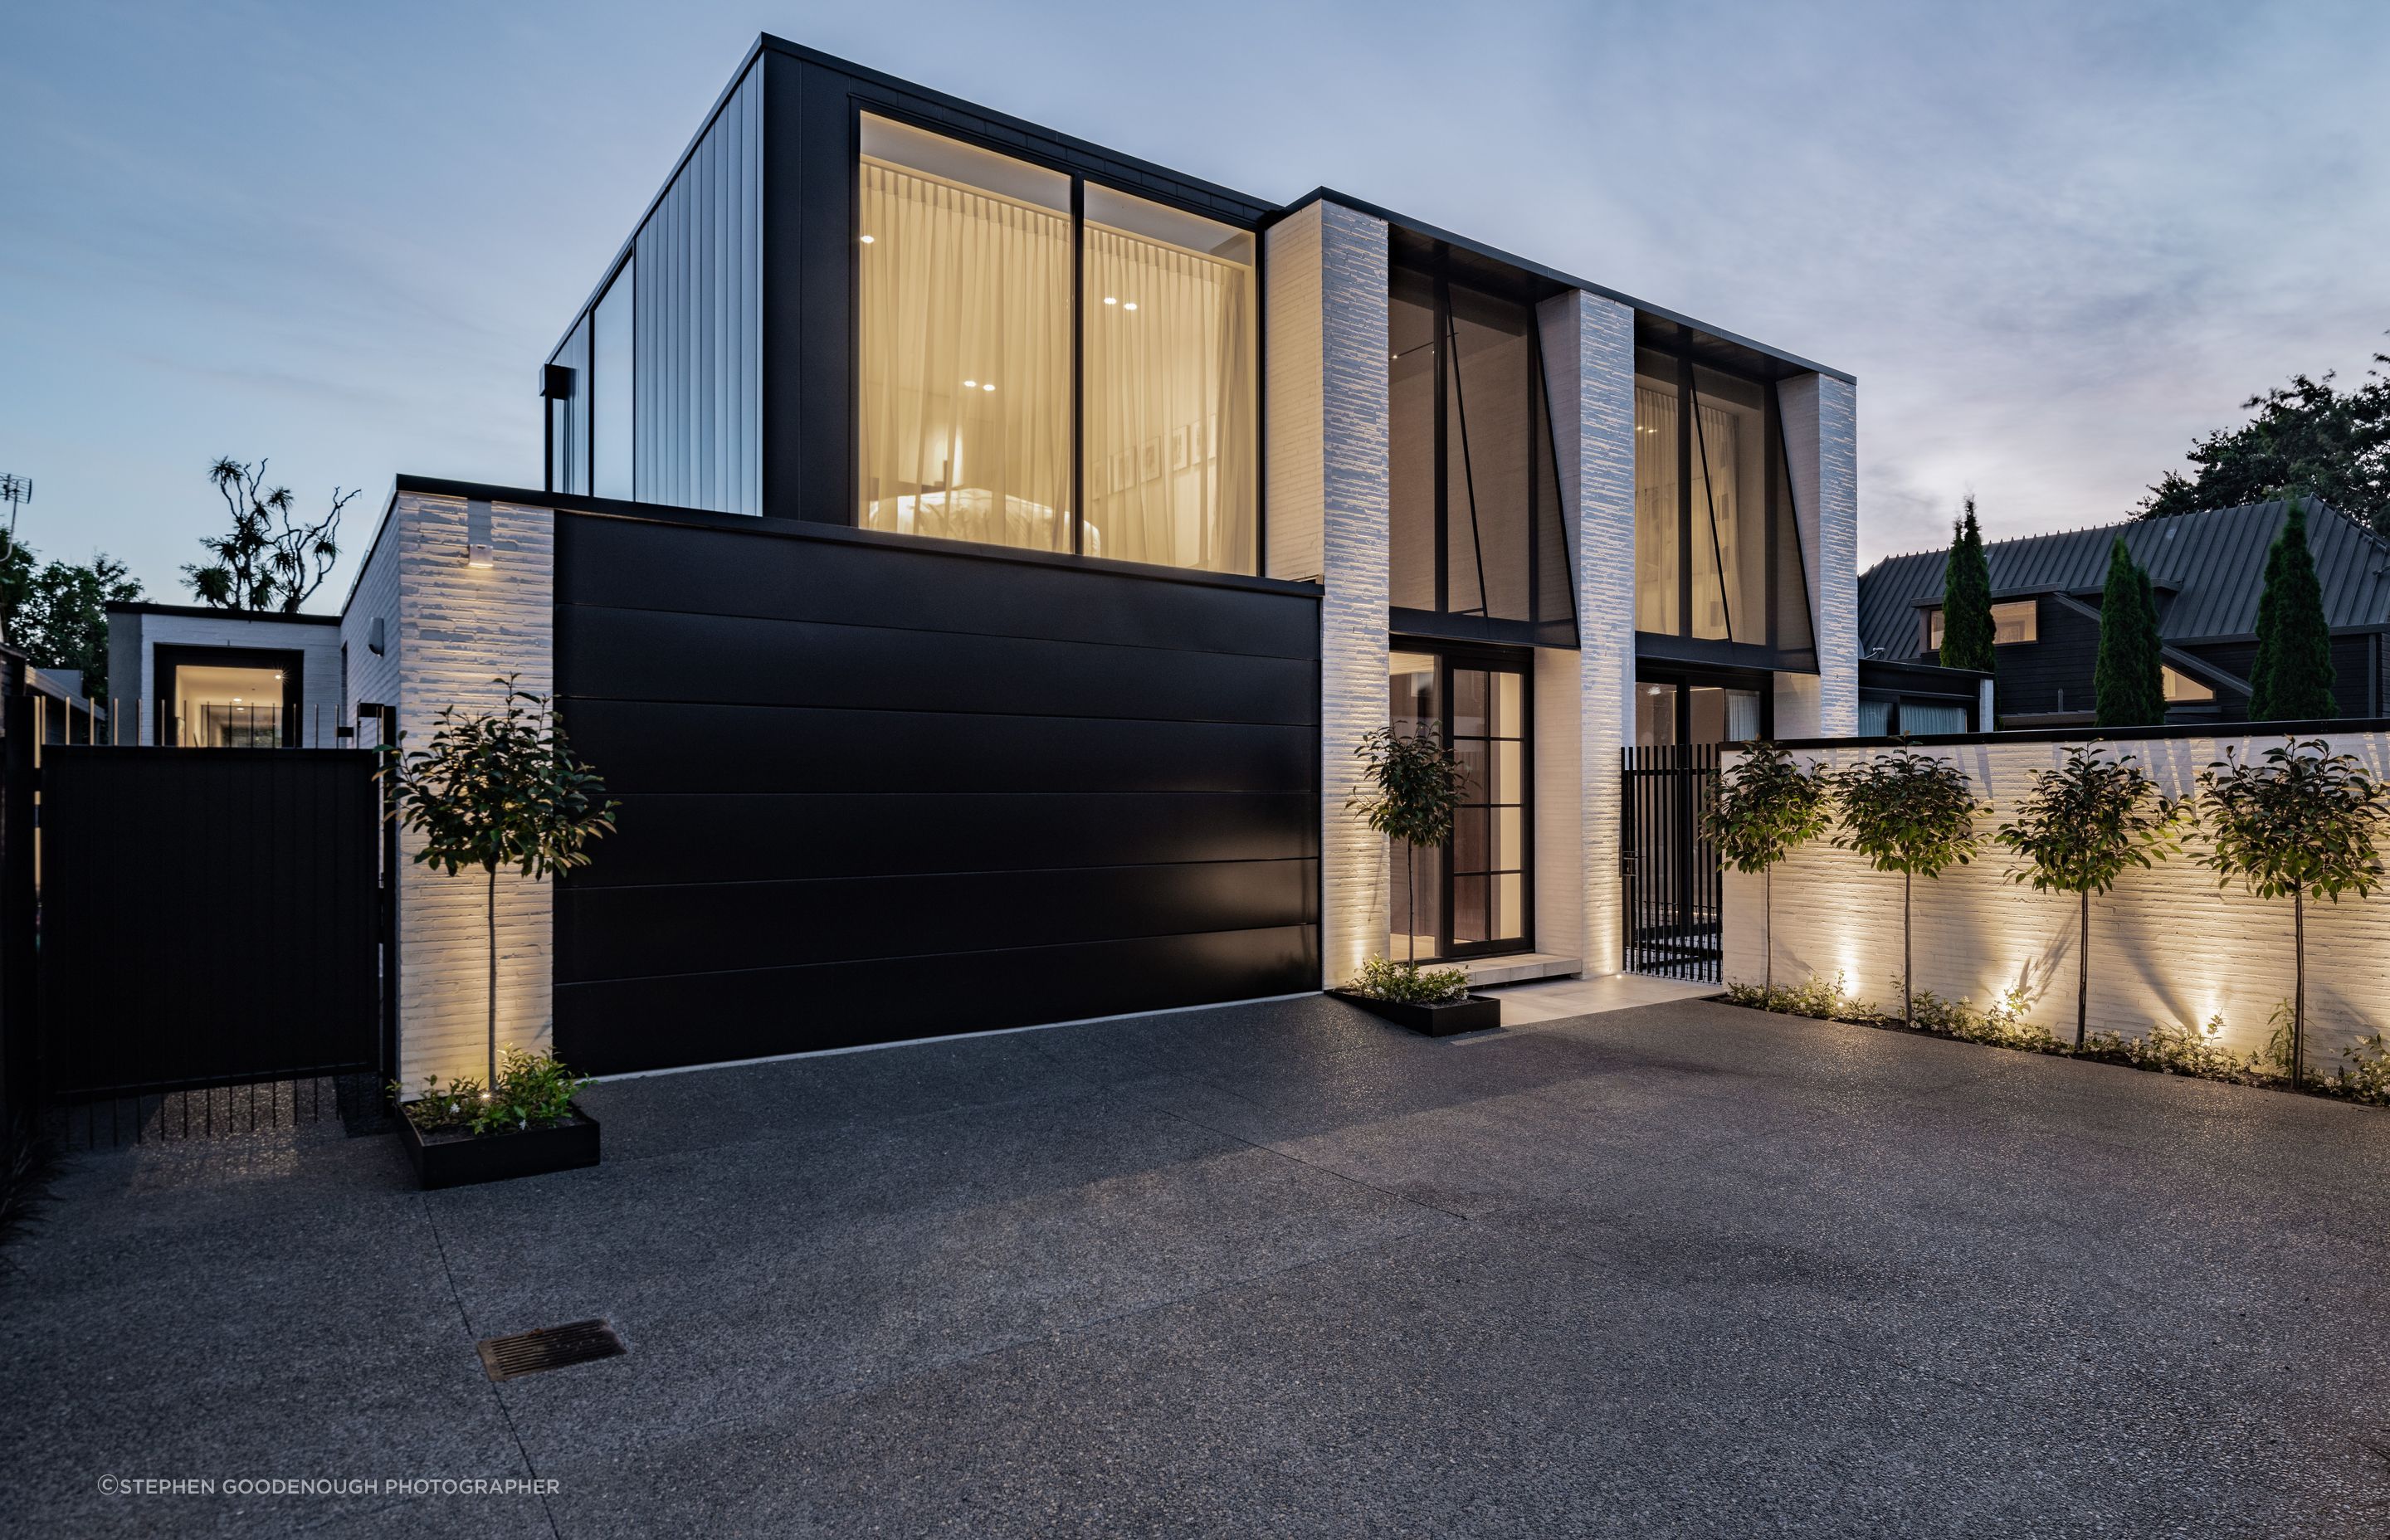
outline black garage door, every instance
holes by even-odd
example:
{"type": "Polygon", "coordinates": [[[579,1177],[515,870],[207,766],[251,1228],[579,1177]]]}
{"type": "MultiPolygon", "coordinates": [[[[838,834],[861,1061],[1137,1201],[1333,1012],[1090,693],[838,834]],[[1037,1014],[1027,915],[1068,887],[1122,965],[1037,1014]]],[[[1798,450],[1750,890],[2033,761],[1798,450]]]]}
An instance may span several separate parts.
{"type": "Polygon", "coordinates": [[[621,802],[618,831],[559,887],[556,924],[556,1035],[560,1054],[594,1073],[700,1063],[1296,992],[1317,986],[1317,598],[1310,588],[1253,580],[1181,579],[841,531],[800,534],[593,515],[558,516],[556,685],[570,735],[621,802]]]}

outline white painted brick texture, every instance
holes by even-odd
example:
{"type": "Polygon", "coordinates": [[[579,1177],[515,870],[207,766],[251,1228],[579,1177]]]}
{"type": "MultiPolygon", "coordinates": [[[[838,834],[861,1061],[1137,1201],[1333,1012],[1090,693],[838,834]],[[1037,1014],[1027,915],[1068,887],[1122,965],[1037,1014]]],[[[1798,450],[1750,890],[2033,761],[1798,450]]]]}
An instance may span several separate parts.
{"type": "MultiPolygon", "coordinates": [[[[2196,859],[2206,845],[2194,836],[2177,855],[2152,870],[2130,872],[2091,904],[2090,1027],[2139,1034],[2153,1021],[2197,1026],[2221,1012],[2231,1048],[2262,1049],[2270,1011],[2293,990],[2292,906],[2219,889],[2215,874],[2196,859]]],[[[2067,1037],[2073,1027],[2077,910],[2072,895],[2041,892],[2009,879],[2015,864],[2007,849],[1990,843],[1971,866],[1915,884],[1914,953],[1917,987],[1985,1005],[2014,985],[2028,991],[2031,1019],[2067,1037]]],[[[1901,949],[1900,876],[1874,871],[1857,854],[1818,841],[1778,866],[1774,880],[1775,978],[1780,984],[1843,973],[1853,991],[1888,1009],[1897,1007],[1901,949]]],[[[2326,1069],[2347,1040],[2390,1021],[2390,897],[2308,905],[2308,1002],[2316,1066],[2326,1069]]],[[[2035,774],[2060,763],[2062,744],[1992,741],[1949,751],[1996,805],[1979,826],[1988,835],[2027,792],[2035,774]]],[[[2262,733],[2249,738],[2193,738],[2120,742],[2174,795],[2190,791],[2197,773],[2234,743],[2244,758],[2281,741],[2262,733]]],[[[1726,980],[1756,983],[1762,972],[1761,878],[1728,871],[1724,883],[1726,980]]],[[[2333,747],[2356,754],[2378,773],[2390,773],[2390,733],[2336,734],[2333,747]]],[[[1844,750],[1802,756],[1840,766],[1865,751],[1844,750]]]]}
{"type": "MultiPolygon", "coordinates": [[[[428,743],[443,706],[483,712],[500,704],[505,690],[494,679],[512,673],[525,690],[546,694],[552,687],[553,515],[547,508],[496,503],[490,507],[495,567],[478,570],[465,565],[468,504],[461,499],[408,493],[398,495],[392,518],[396,594],[400,726],[405,745],[428,743]]],[[[411,861],[420,838],[402,833],[400,902],[402,1080],[412,1086],[427,1074],[482,1073],[486,1058],[485,877],[475,871],[450,876],[411,861]]],[[[544,1046],[551,1041],[553,940],[551,885],[508,872],[497,879],[497,1030],[500,1046],[544,1046]]]]}
{"type": "Polygon", "coordinates": [[[1858,641],[1857,587],[1856,389],[1845,381],[1813,374],[1787,379],[1779,387],[1786,450],[1805,570],[1812,591],[1812,620],[1820,668],[1814,685],[1780,688],[1778,736],[1844,737],[1857,734],[1858,641]]]}
{"type": "Polygon", "coordinates": [[[1387,313],[1388,257],[1385,222],[1321,201],[1281,221],[1269,234],[1268,571],[1275,577],[1321,580],[1322,979],[1332,985],[1352,977],[1369,952],[1382,950],[1388,919],[1385,842],[1343,805],[1355,782],[1354,751],[1367,733],[1389,721],[1387,674],[1391,511],[1387,313]]]}
{"type": "MultiPolygon", "coordinates": [[[[1538,946],[1580,957],[1588,975],[1618,971],[1623,957],[1620,830],[1621,751],[1631,740],[1634,684],[1634,457],[1633,314],[1629,307],[1576,290],[1545,302],[1539,313],[1550,386],[1559,476],[1572,520],[1580,647],[1574,660],[1574,699],[1538,695],[1538,769],[1563,761],[1574,769],[1559,798],[1538,778],[1538,946]],[[1559,913],[1573,927],[1566,936],[1547,925],[1544,861],[1555,855],[1575,890],[1559,913]]],[[[1544,677],[1547,653],[1538,649],[1538,677],[1544,677]]]]}

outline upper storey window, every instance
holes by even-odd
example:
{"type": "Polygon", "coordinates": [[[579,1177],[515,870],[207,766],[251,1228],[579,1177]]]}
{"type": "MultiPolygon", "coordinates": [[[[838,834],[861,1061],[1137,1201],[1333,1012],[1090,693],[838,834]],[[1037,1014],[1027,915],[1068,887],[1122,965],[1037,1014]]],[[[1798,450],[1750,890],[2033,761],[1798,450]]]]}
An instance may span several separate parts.
{"type": "Polygon", "coordinates": [[[1391,598],[1396,608],[1505,621],[1572,625],[1574,610],[1535,306],[1402,266],[1391,276],[1388,330],[1392,503],[1391,598]]]}
{"type": "Polygon", "coordinates": [[[1643,633],[1799,650],[1811,647],[1806,591],[1772,391],[1766,385],[1693,364],[1681,356],[1638,348],[1635,392],[1636,628],[1643,633]]]}
{"type": "Polygon", "coordinates": [[[1253,244],[1251,234],[880,118],[864,117],[859,180],[859,523],[867,528],[1229,571],[1254,571],[1256,521],[1253,244]]]}
{"type": "Polygon", "coordinates": [[[1072,227],[1070,178],[887,121],[866,117],[863,125],[859,201],[860,522],[862,527],[1046,550],[1072,549],[1072,227]]]}

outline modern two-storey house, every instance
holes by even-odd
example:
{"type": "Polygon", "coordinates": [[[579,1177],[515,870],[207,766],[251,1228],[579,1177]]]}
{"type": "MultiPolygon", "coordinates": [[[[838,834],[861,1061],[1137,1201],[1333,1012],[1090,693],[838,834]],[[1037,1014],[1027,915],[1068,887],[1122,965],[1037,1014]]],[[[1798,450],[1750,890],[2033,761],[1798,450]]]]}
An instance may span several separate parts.
{"type": "MultiPolygon", "coordinates": [[[[1210,185],[768,36],[758,42],[538,373],[548,464],[537,492],[403,479],[349,607],[347,632],[386,622],[388,649],[351,648],[350,699],[391,705],[412,735],[442,706],[488,701],[499,672],[558,696],[574,741],[622,802],[619,832],[563,882],[508,890],[505,1014],[591,1071],[621,1071],[1304,992],[1347,978],[1371,952],[1507,963],[1512,976],[1617,970],[1624,956],[1622,751],[1856,729],[1855,384],[1847,375],[1329,189],[1279,203],[1210,185]],[[1364,736],[1389,724],[1448,742],[1468,776],[1457,832],[1414,886],[1346,804],[1364,736]]],[[[409,971],[478,970],[478,889],[413,873],[404,908],[409,971]]],[[[479,995],[406,995],[410,1065],[479,1036],[479,995]]]]}

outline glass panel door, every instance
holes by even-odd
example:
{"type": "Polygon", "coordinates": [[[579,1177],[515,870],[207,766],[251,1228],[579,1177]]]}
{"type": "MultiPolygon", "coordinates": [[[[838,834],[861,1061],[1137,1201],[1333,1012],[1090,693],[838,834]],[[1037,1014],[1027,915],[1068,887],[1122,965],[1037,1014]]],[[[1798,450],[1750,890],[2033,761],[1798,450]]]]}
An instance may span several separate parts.
{"type": "Polygon", "coordinates": [[[1525,890],[1526,724],[1524,670],[1448,661],[1449,742],[1463,769],[1462,798],[1448,854],[1451,876],[1449,956],[1523,948],[1526,943],[1525,890]]]}
{"type": "Polygon", "coordinates": [[[1468,956],[1523,950],[1529,946],[1529,738],[1525,665],[1472,654],[1397,648],[1390,657],[1390,713],[1394,730],[1407,738],[1424,728],[1435,732],[1461,765],[1463,792],[1451,841],[1437,849],[1391,848],[1388,956],[1398,959],[1468,956]]]}

